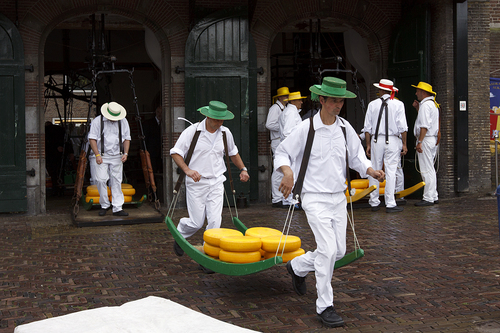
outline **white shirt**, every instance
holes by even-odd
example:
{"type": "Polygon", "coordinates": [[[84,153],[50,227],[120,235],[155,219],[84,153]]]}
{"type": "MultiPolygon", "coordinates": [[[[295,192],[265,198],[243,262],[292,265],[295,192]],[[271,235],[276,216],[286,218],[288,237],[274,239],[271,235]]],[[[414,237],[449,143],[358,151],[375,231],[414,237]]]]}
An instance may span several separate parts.
{"type": "MultiPolygon", "coordinates": [[[[111,121],[104,117],[103,125],[104,125],[103,135],[104,137],[104,152],[101,151],[101,120],[102,114],[94,119],[91,123],[91,127],[88,136],[89,139],[93,139],[97,141],[97,147],[100,154],[111,156],[120,155],[119,132],[119,121],[111,121]]],[[[122,137],[122,143],[126,140],[131,140],[130,132],[130,128],[128,122],[126,118],[120,120],[121,125],[122,137]]],[[[95,154],[91,149],[91,155],[95,154]]]]}
{"type": "Polygon", "coordinates": [[[281,114],[279,118],[280,134],[281,142],[294,130],[296,126],[302,122],[302,120],[300,116],[299,111],[295,105],[288,103],[287,105],[281,114]]]}
{"type": "MultiPolygon", "coordinates": [[[[367,177],[366,170],[373,165],[367,158],[358,136],[352,126],[345,120],[337,116],[335,123],[331,125],[324,125],[320,117],[320,112],[313,117],[313,123],[315,130],[315,134],[312,146],[311,153],[303,185],[302,193],[336,193],[346,191],[346,143],[343,132],[341,127],[346,127],[346,132],[349,161],[349,167],[359,172],[362,179],[367,177]]],[[[284,140],[276,149],[275,168],[280,173],[280,167],[284,165],[290,166],[294,174],[294,182],[296,181],[302,160],[309,130],[310,120],[306,120],[297,126],[293,133],[284,140]]]]}
{"type": "Polygon", "coordinates": [[[433,95],[425,98],[420,102],[418,114],[415,122],[414,129],[414,134],[417,139],[419,137],[421,128],[426,128],[427,130],[426,136],[437,136],[439,129],[439,111],[435,104],[433,95]]]}
{"type": "Polygon", "coordinates": [[[225,153],[222,135],[222,131],[226,132],[229,157],[237,154],[238,150],[235,144],[233,136],[228,128],[223,126],[219,127],[215,133],[210,133],[206,128],[206,117],[202,122],[193,124],[184,130],[174,146],[170,151],[170,155],[177,154],[185,158],[190,146],[196,130],[200,130],[201,132],[192,155],[189,165],[189,169],[196,170],[204,178],[216,178],[222,175],[226,170],[226,166],[224,162],[225,153]]]}
{"type": "MultiPolygon", "coordinates": [[[[404,103],[395,99],[391,100],[389,99],[390,95],[385,93],[382,97],[384,100],[387,99],[388,113],[388,125],[389,129],[388,134],[390,136],[398,136],[402,133],[407,132],[408,128],[405,113],[404,103]]],[[[375,135],[379,114],[382,103],[382,99],[378,98],[369,103],[365,117],[364,128],[364,132],[367,132],[374,137],[375,135]]],[[[379,138],[384,137],[386,132],[385,123],[385,110],[383,111],[378,133],[379,138]]]]}
{"type": "Polygon", "coordinates": [[[269,109],[268,116],[266,122],[266,127],[270,132],[270,136],[271,140],[280,139],[280,133],[279,118],[284,108],[285,108],[282,103],[278,100],[277,100],[275,104],[272,105],[269,109]]]}

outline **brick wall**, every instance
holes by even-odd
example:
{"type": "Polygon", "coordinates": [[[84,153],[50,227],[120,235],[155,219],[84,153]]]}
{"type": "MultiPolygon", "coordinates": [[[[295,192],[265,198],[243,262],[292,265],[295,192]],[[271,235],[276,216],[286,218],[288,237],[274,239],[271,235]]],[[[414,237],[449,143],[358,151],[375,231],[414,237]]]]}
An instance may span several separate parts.
{"type": "Polygon", "coordinates": [[[489,141],[489,77],[490,65],[489,61],[490,43],[490,31],[489,24],[490,16],[489,3],[481,0],[468,0],[468,15],[469,71],[469,166],[470,188],[470,192],[488,192],[491,188],[491,171],[489,141]]]}

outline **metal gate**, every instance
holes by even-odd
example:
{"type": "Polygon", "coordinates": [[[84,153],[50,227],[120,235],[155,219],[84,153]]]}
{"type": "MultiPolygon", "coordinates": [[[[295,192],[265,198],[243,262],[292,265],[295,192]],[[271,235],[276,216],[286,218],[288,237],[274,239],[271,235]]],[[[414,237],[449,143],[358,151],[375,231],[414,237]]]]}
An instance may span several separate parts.
{"type": "MultiPolygon", "coordinates": [[[[254,44],[249,32],[247,8],[237,8],[232,10],[224,10],[205,18],[193,28],[188,38],[186,46],[185,71],[185,99],[186,117],[192,121],[199,121],[205,117],[196,111],[199,107],[207,105],[212,100],[218,100],[227,104],[229,110],[235,114],[235,119],[223,122],[232,132],[241,157],[249,170],[251,181],[247,183],[239,182],[239,171],[233,164],[231,170],[234,179],[236,195],[243,195],[251,200],[258,200],[258,178],[257,167],[258,163],[257,138],[257,103],[256,88],[257,84],[256,53],[254,44]]],[[[230,189],[226,182],[226,192],[230,189]]]]}
{"type": "Polygon", "coordinates": [[[2,126],[0,133],[0,212],[12,212],[27,211],[26,166],[26,144],[24,86],[25,79],[24,74],[24,58],[22,40],[20,35],[14,24],[0,13],[0,122],[2,126]]]}

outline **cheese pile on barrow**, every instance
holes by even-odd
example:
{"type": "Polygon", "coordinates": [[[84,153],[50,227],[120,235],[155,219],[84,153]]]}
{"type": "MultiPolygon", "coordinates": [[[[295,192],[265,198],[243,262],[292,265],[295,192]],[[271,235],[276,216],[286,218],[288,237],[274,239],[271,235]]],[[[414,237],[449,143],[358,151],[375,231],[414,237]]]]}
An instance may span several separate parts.
{"type": "Polygon", "coordinates": [[[301,241],[299,237],[288,235],[283,235],[279,230],[263,227],[248,228],[244,236],[240,231],[232,229],[222,228],[209,229],[204,232],[203,238],[205,242],[203,247],[205,254],[225,262],[236,263],[250,263],[274,257],[278,250],[278,256],[282,256],[284,264],[292,259],[305,253],[301,246],[301,241]],[[283,247],[284,251],[282,255],[283,247]]]}

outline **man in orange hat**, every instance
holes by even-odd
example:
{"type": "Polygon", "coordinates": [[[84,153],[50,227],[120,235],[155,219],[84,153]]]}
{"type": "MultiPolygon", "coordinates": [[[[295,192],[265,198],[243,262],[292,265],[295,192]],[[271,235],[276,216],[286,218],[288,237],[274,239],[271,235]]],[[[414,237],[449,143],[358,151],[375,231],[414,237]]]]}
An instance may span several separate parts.
{"type": "MultiPolygon", "coordinates": [[[[395,192],[397,168],[402,156],[407,153],[407,147],[406,142],[408,129],[405,112],[404,103],[394,98],[395,94],[398,90],[393,84],[392,80],[382,79],[373,85],[378,88],[380,97],[370,102],[368,106],[365,118],[364,127],[366,142],[366,152],[372,163],[374,169],[380,169],[385,165],[386,181],[385,192],[384,196],[387,213],[401,212],[404,207],[397,206],[394,194],[395,192]]],[[[375,179],[369,176],[370,185],[377,185],[377,189],[370,194],[369,204],[374,212],[380,210],[379,187],[379,182],[375,179]]]]}
{"type": "Polygon", "coordinates": [[[414,134],[417,140],[416,148],[418,155],[419,167],[422,178],[425,183],[423,199],[415,204],[415,206],[431,206],[438,202],[437,183],[436,172],[434,167],[434,163],[437,151],[439,128],[439,106],[435,100],[436,93],[434,93],[430,84],[423,82],[419,82],[418,86],[411,85],[416,88],[416,93],[417,99],[412,104],[418,112],[414,127],[414,134]]]}
{"type": "MultiPolygon", "coordinates": [[[[276,149],[280,142],[280,135],[279,118],[287,104],[286,100],[289,94],[289,87],[282,87],[277,90],[277,95],[273,96],[273,102],[275,99],[275,102],[269,109],[265,127],[270,131],[271,149],[273,157],[273,165],[274,163],[274,157],[276,149]]],[[[272,206],[276,208],[282,208],[282,195],[278,188],[282,178],[280,174],[274,170],[273,171],[271,176],[272,196],[272,206]]]]}

